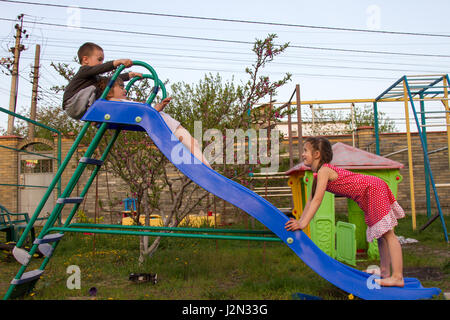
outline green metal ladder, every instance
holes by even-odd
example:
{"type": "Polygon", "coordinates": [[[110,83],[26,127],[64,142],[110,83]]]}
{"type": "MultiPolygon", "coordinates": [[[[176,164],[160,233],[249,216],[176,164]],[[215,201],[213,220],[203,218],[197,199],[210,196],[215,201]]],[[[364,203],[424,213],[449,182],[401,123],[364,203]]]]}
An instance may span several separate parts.
{"type": "MultiPolygon", "coordinates": [[[[40,278],[58,244],[63,237],[65,232],[87,232],[103,234],[115,234],[145,236],[183,237],[190,238],[233,240],[250,240],[257,241],[282,242],[278,237],[268,237],[264,235],[273,235],[271,231],[261,230],[231,230],[221,229],[156,227],[109,225],[95,224],[71,223],[78,209],[120,133],[121,129],[115,129],[100,159],[91,158],[108,128],[108,123],[104,122],[99,126],[96,134],[79,162],[75,171],[64,190],[59,197],[53,210],[42,230],[33,243],[31,248],[28,252],[22,248],[28,234],[32,228],[46,202],[90,126],[92,122],[86,122],[63,161],[20,238],[13,250],[13,255],[21,265],[19,270],[11,282],[10,286],[3,298],[5,300],[21,297],[30,292],[40,278]],[[72,192],[77,184],[82,174],[88,165],[95,166],[79,197],[71,197],[72,192]],[[45,257],[39,268],[31,271],[25,272],[37,250],[41,252],[45,257]],[[73,204],[73,207],[62,227],[54,227],[55,222],[60,218],[62,210],[66,204],[73,204]],[[239,236],[215,234],[205,234],[205,232],[244,234],[255,234],[264,236],[239,236]],[[195,232],[199,234],[185,233],[171,233],[175,231],[195,232]]],[[[150,65],[140,61],[133,61],[133,65],[143,66],[150,71],[151,75],[145,74],[143,78],[154,79],[155,86],[146,103],[150,105],[158,92],[158,88],[161,88],[163,100],[167,95],[163,84],[158,78],[156,73],[150,65]]],[[[105,98],[124,66],[120,66],[114,74],[110,82],[99,99],[105,98]]],[[[137,77],[130,80],[126,88],[128,92],[133,83],[139,79],[137,77]]]]}
{"type": "Polygon", "coordinates": [[[65,232],[49,233],[60,215],[62,210],[66,204],[75,204],[65,222],[63,227],[67,227],[77,211],[106,157],[117,138],[119,134],[120,130],[116,130],[113,135],[102,156],[99,160],[91,158],[107,128],[107,123],[103,123],[83,156],[79,161],[78,166],[68,184],[58,200],[51,214],[39,235],[34,241],[32,246],[29,252],[21,248],[28,234],[32,228],[39,214],[49,197],[52,190],[64,171],[66,167],[87,131],[91,123],[88,122],[83,126],[81,131],[71,148],[44,196],[41,200],[34,214],[31,218],[21,237],[13,250],[13,254],[17,261],[22,265],[12,281],[4,299],[14,298],[22,296],[32,290],[35,284],[42,274],[51,257],[54,250],[63,236],[65,232]],[[87,165],[96,165],[79,197],[70,197],[71,193],[78,182],[87,165]],[[38,249],[45,257],[40,267],[35,270],[25,272],[34,254],[38,249]]]}
{"type": "MultiPolygon", "coordinates": [[[[38,237],[35,239],[29,252],[22,248],[26,239],[51,193],[60,179],[62,174],[70,161],[91,124],[90,122],[86,122],[77,137],[58,170],[25,229],[22,234],[13,251],[14,256],[21,266],[18,272],[12,281],[9,288],[4,297],[6,299],[19,297],[31,291],[43,272],[59,242],[64,235],[64,231],[60,231],[57,233],[49,233],[54,230],[53,226],[61,214],[62,210],[66,204],[74,204],[74,205],[61,230],[65,230],[69,227],[70,223],[88,191],[118,136],[121,130],[116,128],[100,159],[94,159],[92,156],[97,148],[107,129],[108,124],[104,122],[100,126],[97,132],[79,163],[72,177],[58,199],[54,208],[38,237]],[[79,197],[71,197],[71,193],[77,184],[81,176],[88,165],[96,166],[90,176],[79,197]],[[31,271],[25,272],[33,256],[38,249],[46,257],[39,268],[31,271]]],[[[151,75],[145,75],[145,78],[149,78],[154,80],[155,86],[146,103],[150,105],[156,96],[160,87],[163,92],[163,98],[166,94],[163,83],[159,80],[155,71],[149,64],[139,61],[133,61],[133,65],[139,65],[144,67],[150,71],[151,75]]],[[[117,69],[101,96],[100,99],[105,99],[108,93],[118,76],[126,68],[121,64],[117,69]]],[[[140,78],[136,77],[131,80],[130,85],[140,78]]],[[[131,87],[127,85],[127,90],[131,87]]]]}

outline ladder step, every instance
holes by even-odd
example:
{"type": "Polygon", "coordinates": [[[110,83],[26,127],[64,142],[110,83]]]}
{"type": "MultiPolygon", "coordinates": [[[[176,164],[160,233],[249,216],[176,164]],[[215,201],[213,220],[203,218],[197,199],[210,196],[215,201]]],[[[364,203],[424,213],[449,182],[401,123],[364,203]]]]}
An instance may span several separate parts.
{"type": "Polygon", "coordinates": [[[10,298],[11,299],[23,298],[27,295],[31,293],[34,288],[36,283],[39,279],[34,279],[36,280],[27,283],[16,285],[14,287],[11,293],[10,298]]]}
{"type": "Polygon", "coordinates": [[[11,284],[18,285],[16,284],[21,284],[33,281],[34,280],[39,279],[42,274],[45,271],[43,270],[37,269],[27,272],[25,272],[20,279],[13,279],[11,282],[11,284]]]}
{"type": "Polygon", "coordinates": [[[450,187],[450,183],[443,183],[441,184],[435,184],[435,187],[450,187]]]}
{"type": "Polygon", "coordinates": [[[31,258],[31,255],[25,250],[21,248],[15,247],[14,247],[12,251],[12,253],[15,259],[22,265],[27,265],[29,262],[31,258]]]}
{"type": "Polygon", "coordinates": [[[99,166],[102,166],[103,164],[103,162],[104,161],[91,158],[83,157],[78,161],[81,163],[91,164],[99,166]]]}
{"type": "Polygon", "coordinates": [[[54,234],[49,234],[45,236],[41,239],[35,239],[33,243],[34,244],[39,244],[50,243],[58,241],[65,235],[61,233],[56,233],[54,234]]]}
{"type": "Polygon", "coordinates": [[[47,243],[41,243],[43,244],[39,244],[38,248],[41,253],[46,257],[48,258],[51,257],[52,254],[54,250],[54,247],[51,245],[47,243]]]}
{"type": "Polygon", "coordinates": [[[420,127],[439,127],[450,126],[450,124],[430,124],[426,125],[420,125],[420,127]]]}
{"type": "Polygon", "coordinates": [[[82,203],[83,199],[83,197],[75,197],[71,198],[58,198],[57,201],[58,204],[69,203],[82,203]]]}

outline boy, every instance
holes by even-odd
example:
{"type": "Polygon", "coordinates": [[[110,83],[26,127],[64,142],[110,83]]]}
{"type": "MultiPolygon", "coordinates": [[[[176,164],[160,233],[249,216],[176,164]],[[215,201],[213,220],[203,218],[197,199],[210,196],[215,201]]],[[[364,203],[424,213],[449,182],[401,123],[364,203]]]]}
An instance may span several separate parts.
{"type": "MultiPolygon", "coordinates": [[[[63,108],[69,116],[77,120],[81,119],[87,109],[94,101],[100,97],[102,92],[98,89],[98,85],[100,78],[100,74],[114,70],[118,66],[122,64],[126,67],[132,66],[132,61],[129,59],[120,59],[103,63],[104,57],[103,49],[94,43],[88,42],[82,45],[78,51],[78,57],[81,67],[66,87],[63,97],[63,108]]],[[[133,72],[126,73],[119,76],[122,80],[126,81],[136,76],[142,76],[142,74],[133,72]]]]}

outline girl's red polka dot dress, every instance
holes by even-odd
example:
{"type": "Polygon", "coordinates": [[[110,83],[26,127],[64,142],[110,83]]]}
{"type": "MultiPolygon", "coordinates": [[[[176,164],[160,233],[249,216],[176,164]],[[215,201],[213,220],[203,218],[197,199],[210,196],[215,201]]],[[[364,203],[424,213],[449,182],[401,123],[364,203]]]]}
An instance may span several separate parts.
{"type": "Polygon", "coordinates": [[[397,225],[397,219],[405,217],[404,211],[395,198],[387,184],[381,179],[377,177],[356,173],[328,164],[322,165],[328,167],[338,173],[338,178],[334,181],[328,181],[326,191],[349,198],[356,202],[365,214],[365,221],[368,227],[366,231],[367,242],[371,242],[375,239],[377,239],[397,225]]]}

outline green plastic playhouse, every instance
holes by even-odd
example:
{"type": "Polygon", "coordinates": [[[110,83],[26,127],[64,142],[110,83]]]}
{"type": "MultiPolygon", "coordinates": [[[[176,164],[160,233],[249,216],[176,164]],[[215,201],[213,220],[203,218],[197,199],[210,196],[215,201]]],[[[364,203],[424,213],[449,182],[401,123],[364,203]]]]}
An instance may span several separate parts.
{"type": "MultiPolygon", "coordinates": [[[[348,210],[348,223],[343,221],[335,222],[335,194],[326,192],[322,203],[310,224],[310,237],[323,251],[332,257],[352,265],[356,265],[356,252],[367,252],[369,259],[375,259],[379,257],[377,242],[367,243],[366,238],[366,226],[363,212],[353,200],[347,198],[348,210]]],[[[333,156],[332,165],[355,172],[379,177],[386,182],[395,196],[397,196],[398,184],[403,180],[398,170],[404,167],[401,163],[352,147],[343,143],[337,143],[332,146],[333,156]]],[[[306,188],[296,188],[295,192],[307,189],[305,193],[310,194],[313,180],[313,173],[301,163],[286,172],[290,177],[301,177],[297,183],[302,184],[306,188]]],[[[293,194],[294,198],[305,197],[305,195],[293,194]]],[[[293,208],[297,212],[302,212],[304,208],[293,208]]]]}

